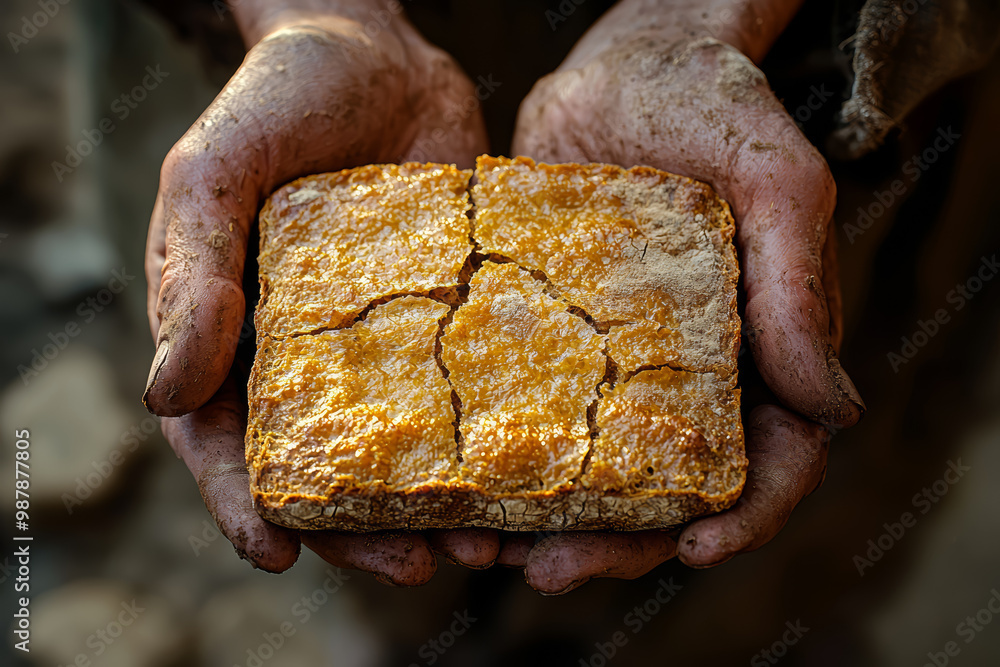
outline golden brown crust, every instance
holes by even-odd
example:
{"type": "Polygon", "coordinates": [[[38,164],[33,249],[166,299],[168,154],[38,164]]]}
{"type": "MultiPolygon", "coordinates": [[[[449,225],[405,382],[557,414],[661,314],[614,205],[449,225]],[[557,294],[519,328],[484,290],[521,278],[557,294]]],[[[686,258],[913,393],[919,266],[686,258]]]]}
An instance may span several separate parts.
{"type": "Polygon", "coordinates": [[[433,480],[450,480],[456,475],[457,451],[455,447],[451,390],[433,355],[440,322],[450,311],[448,306],[424,297],[405,296],[374,307],[366,319],[348,328],[275,340],[265,336],[259,347],[249,386],[250,407],[248,465],[253,469],[256,488],[262,493],[279,493],[291,487],[303,494],[323,497],[329,488],[339,486],[363,486],[377,480],[401,490],[433,480]]]}
{"type": "Polygon", "coordinates": [[[584,485],[596,491],[676,491],[735,488],[741,485],[744,465],[739,408],[740,391],[736,385],[735,373],[725,376],[713,372],[693,373],[665,367],[640,371],[629,379],[605,391],[596,413],[601,432],[595,442],[589,469],[583,479],[584,485]]]}
{"type": "Polygon", "coordinates": [[[425,292],[458,286],[460,272],[470,252],[467,186],[472,172],[445,165],[407,163],[402,165],[372,165],[344,171],[301,178],[277,190],[267,202],[260,213],[260,267],[261,297],[255,316],[257,333],[277,337],[351,325],[355,317],[373,301],[390,295],[425,292]]]}
{"type": "Polygon", "coordinates": [[[643,166],[627,170],[609,165],[536,165],[532,160],[483,157],[477,162],[477,184],[473,190],[476,211],[474,236],[485,252],[502,254],[528,269],[545,273],[555,292],[609,328],[609,352],[624,371],[633,371],[641,366],[670,364],[693,371],[734,370],[738,341],[735,287],[738,271],[732,240],[735,230],[727,205],[705,184],[643,166]]]}
{"type": "Polygon", "coordinates": [[[544,284],[514,264],[486,261],[472,277],[468,302],[459,308],[442,336],[442,361],[463,408],[460,425],[463,452],[462,477],[490,493],[551,490],[569,485],[578,477],[591,442],[586,409],[596,398],[596,388],[605,373],[604,340],[581,318],[566,311],[568,306],[544,293],[544,284]]]}
{"type": "Polygon", "coordinates": [[[736,301],[737,268],[729,208],[704,184],[648,168],[623,169],[607,165],[537,165],[529,159],[483,158],[478,160],[472,235],[483,253],[471,251],[467,188],[470,174],[439,165],[373,166],[301,179],[277,192],[262,212],[261,282],[267,297],[258,309],[259,347],[251,379],[247,453],[255,502],[263,517],[291,527],[351,530],[477,526],[511,529],[646,529],[670,526],[730,506],[740,494],[746,471],[735,364],[739,335],[736,301]],[[380,205],[393,223],[372,225],[380,205]]]}

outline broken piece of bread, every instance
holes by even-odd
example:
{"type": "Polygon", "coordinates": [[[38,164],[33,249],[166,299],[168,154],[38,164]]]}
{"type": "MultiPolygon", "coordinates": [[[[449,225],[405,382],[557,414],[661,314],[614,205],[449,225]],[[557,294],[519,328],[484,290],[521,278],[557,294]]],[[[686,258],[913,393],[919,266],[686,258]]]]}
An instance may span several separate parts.
{"type": "Polygon", "coordinates": [[[608,165],[551,165],[483,156],[477,161],[476,186],[469,188],[472,172],[435,164],[374,165],[299,179],[276,192],[261,211],[260,302],[255,315],[259,347],[250,380],[247,460],[257,512],[271,521],[295,528],[364,531],[482,526],[513,530],[605,529],[634,530],[668,527],[729,506],[739,497],[747,473],[735,362],[739,343],[733,222],[726,204],[705,184],[649,168],[624,169],[608,165]]]}

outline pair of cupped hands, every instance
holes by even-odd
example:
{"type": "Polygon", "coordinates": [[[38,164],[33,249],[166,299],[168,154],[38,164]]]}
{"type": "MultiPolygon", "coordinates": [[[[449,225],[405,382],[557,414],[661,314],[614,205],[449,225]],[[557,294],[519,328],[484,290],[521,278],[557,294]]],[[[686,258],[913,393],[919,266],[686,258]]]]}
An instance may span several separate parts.
{"type": "Polygon", "coordinates": [[[157,346],[144,403],[159,416],[167,439],[195,476],[208,509],[239,554],[257,567],[277,573],[293,565],[303,544],[336,566],[367,571],[383,582],[404,586],[426,583],[436,570],[436,554],[475,569],[497,564],[522,568],[528,583],[543,594],[563,593],[594,577],[634,578],[675,556],[691,567],[709,567],[764,545],[782,528],[796,504],[823,481],[829,431],[856,423],[865,406],[837,359],[841,330],[832,216],[836,187],[823,158],[798,130],[755,65],[794,12],[796,2],[739,3],[623,0],[585,35],[558,70],[538,82],[520,107],[512,153],[542,161],[648,165],[708,182],[733,206],[746,302],[743,334],[772,403],[754,406],[745,419],[749,475],[741,498],[731,509],[670,532],[517,534],[481,528],[369,534],[290,530],[261,520],[252,506],[244,454],[247,397],[232,366],[246,310],[242,284],[248,237],[261,202],[279,185],[303,175],[413,158],[468,167],[489,148],[474,86],[449,56],[424,40],[404,17],[367,0],[273,4],[244,0],[233,8],[250,50],[235,76],[165,158],[150,226],[146,262],[149,320],[157,346]],[[702,29],[704,17],[731,4],[739,11],[715,36],[702,29]]]}

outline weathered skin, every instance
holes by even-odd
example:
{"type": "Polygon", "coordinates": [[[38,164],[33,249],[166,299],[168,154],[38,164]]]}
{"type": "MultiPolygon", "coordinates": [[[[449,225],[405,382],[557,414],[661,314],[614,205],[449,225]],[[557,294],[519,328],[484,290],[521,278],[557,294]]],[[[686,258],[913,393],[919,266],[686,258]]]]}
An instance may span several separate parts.
{"type": "Polygon", "coordinates": [[[644,531],[636,534],[624,533],[565,533],[549,536],[536,543],[525,559],[525,577],[529,584],[542,594],[551,595],[566,593],[594,578],[615,578],[632,579],[647,573],[658,564],[674,556],[676,552],[676,542],[663,531],[644,531]]]}
{"type": "Polygon", "coordinates": [[[444,555],[451,561],[459,563],[468,567],[479,569],[488,567],[494,564],[499,556],[500,546],[499,535],[497,531],[483,528],[464,528],[452,530],[432,530],[427,532],[427,538],[433,550],[444,555]]]}
{"type": "MultiPolygon", "coordinates": [[[[277,186],[298,176],[378,162],[435,161],[470,167],[487,148],[481,114],[454,112],[475,90],[451,59],[422,39],[402,15],[392,15],[388,25],[369,38],[362,28],[376,4],[364,0],[285,3],[282,10],[255,0],[243,0],[233,8],[250,50],[242,67],[166,158],[150,225],[146,261],[150,326],[158,346],[144,402],[151,411],[164,417],[163,430],[174,449],[190,468],[214,518],[241,555],[257,567],[276,572],[290,567],[298,555],[300,535],[263,521],[252,508],[244,457],[245,397],[230,370],[244,316],[245,298],[241,288],[247,241],[260,202],[277,186]]],[[[303,542],[336,565],[371,571],[381,580],[403,586],[425,583],[437,567],[431,545],[422,535],[397,533],[363,538],[329,533],[311,535],[303,542]]],[[[495,531],[436,535],[432,548],[455,561],[477,566],[494,561],[499,547],[495,531]]]]}
{"type": "MultiPolygon", "coordinates": [[[[798,130],[751,61],[761,59],[799,4],[774,0],[696,3],[673,0],[621,1],[591,29],[556,72],[539,81],[521,106],[513,152],[549,162],[609,162],[625,166],[644,164],[709,182],[731,203],[736,221],[743,283],[747,298],[744,332],[760,373],[776,397],[788,408],[764,406],[753,413],[746,443],[751,470],[742,500],[728,512],[692,523],[681,535],[676,552],[690,566],[710,566],[766,543],[779,530],[798,501],[818,485],[826,462],[822,428],[792,411],[821,423],[849,426],[859,419],[865,406],[836,356],[840,341],[840,301],[830,223],[836,199],[835,185],[823,158],[798,130]]],[[[675,553],[664,534],[589,534],[552,537],[537,543],[524,559],[528,583],[545,594],[566,591],[594,576],[634,578],[675,553]]],[[[502,550],[501,561],[512,565],[518,550],[502,550]]]]}

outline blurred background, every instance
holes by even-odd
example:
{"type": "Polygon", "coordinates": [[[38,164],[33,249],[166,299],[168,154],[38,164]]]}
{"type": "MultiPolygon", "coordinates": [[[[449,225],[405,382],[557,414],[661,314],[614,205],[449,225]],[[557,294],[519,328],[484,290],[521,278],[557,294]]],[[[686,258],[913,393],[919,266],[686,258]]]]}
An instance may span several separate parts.
{"type": "MultiPolygon", "coordinates": [[[[847,334],[842,360],[869,406],[862,423],[833,439],[825,485],[801,504],[780,536],[764,548],[711,570],[695,571],[671,561],[636,581],[596,580],[563,597],[543,598],[527,587],[520,572],[498,568],[474,573],[442,562],[432,583],[415,590],[390,589],[359,573],[339,574],[309,551],[284,575],[253,571],[217,532],[192,480],[139,402],[153,350],[146,318],[142,252],[161,159],[237,68],[244,50],[221,3],[187,6],[120,0],[61,2],[40,21],[41,2],[3,3],[0,143],[0,466],[3,545],[0,549],[4,665],[243,666],[726,664],[847,665],[1000,665],[1000,612],[1000,557],[1000,283],[990,261],[999,251],[1000,61],[948,85],[919,106],[881,149],[857,162],[831,163],[839,188],[838,218],[847,334]],[[17,563],[14,553],[14,431],[29,428],[31,460],[31,654],[13,650],[17,563]],[[906,165],[930,150],[934,159],[913,178],[906,165]],[[667,604],[655,602],[658,589],[671,582],[682,587],[667,604]],[[944,130],[960,137],[942,151],[933,142],[944,130]],[[930,324],[942,309],[948,320],[930,324]]],[[[472,77],[490,75],[502,84],[484,106],[495,153],[507,153],[517,104],[537,78],[552,70],[609,2],[447,1],[409,3],[407,12],[427,37],[450,51],[472,77]],[[468,38],[486,27],[490,41],[468,38]],[[565,18],[553,27],[548,10],[565,18]]],[[[849,87],[849,59],[836,48],[844,37],[843,12],[835,3],[810,3],[777,44],[762,68],[807,135],[821,147],[849,87]]]]}

